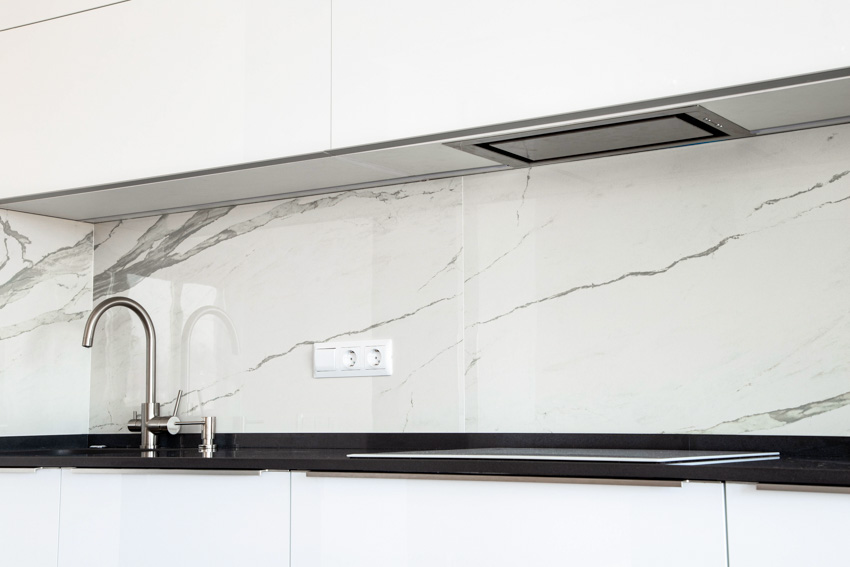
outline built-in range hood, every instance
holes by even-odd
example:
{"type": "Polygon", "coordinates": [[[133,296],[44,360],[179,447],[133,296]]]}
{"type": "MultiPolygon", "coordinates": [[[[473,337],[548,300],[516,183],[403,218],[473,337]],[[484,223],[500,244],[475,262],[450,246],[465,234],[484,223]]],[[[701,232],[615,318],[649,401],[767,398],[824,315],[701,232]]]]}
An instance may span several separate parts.
{"type": "Polygon", "coordinates": [[[351,148],[329,150],[325,152],[158,177],[0,200],[0,208],[76,220],[98,221],[251,202],[471,174],[566,161],[601,157],[776,133],[850,122],[850,67],[815,74],[577,112],[555,116],[351,148]]]}
{"type": "Polygon", "coordinates": [[[690,144],[725,140],[751,135],[749,131],[730,121],[699,106],[667,110],[543,129],[527,132],[449,143],[452,147],[514,167],[526,167],[660,149],[690,144]]]}

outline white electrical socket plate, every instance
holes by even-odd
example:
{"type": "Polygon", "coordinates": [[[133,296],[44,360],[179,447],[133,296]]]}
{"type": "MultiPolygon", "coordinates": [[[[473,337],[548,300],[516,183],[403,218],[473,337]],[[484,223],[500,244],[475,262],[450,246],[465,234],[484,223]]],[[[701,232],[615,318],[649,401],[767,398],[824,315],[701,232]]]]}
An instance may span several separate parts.
{"type": "Polygon", "coordinates": [[[313,356],[314,378],[387,376],[392,375],[392,340],[386,339],[375,339],[371,340],[313,343],[313,356]]]}

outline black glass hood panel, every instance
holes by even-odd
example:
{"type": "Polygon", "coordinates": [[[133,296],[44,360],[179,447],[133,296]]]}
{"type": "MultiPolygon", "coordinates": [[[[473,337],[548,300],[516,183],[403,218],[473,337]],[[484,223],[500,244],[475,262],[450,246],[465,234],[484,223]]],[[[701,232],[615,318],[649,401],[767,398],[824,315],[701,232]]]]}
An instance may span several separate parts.
{"type": "Polygon", "coordinates": [[[450,146],[515,167],[608,156],[746,136],[750,135],[749,131],[699,106],[565,126],[517,134],[451,143],[450,146]]]}

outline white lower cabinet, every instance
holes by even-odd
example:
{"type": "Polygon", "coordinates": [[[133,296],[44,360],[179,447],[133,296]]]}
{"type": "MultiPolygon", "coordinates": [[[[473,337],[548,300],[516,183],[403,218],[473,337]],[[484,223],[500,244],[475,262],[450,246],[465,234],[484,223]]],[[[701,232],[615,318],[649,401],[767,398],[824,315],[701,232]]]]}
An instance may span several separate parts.
{"type": "MultiPolygon", "coordinates": [[[[850,493],[812,492],[808,490],[824,490],[819,488],[801,486],[786,490],[775,490],[775,486],[763,485],[761,490],[754,484],[727,483],[727,506],[730,567],[788,567],[834,565],[846,565],[850,560],[843,545],[847,530],[847,522],[850,517],[850,493]]],[[[839,492],[843,489],[826,489],[839,492]]]]}
{"type": "Polygon", "coordinates": [[[63,469],[61,483],[62,495],[59,537],[59,567],[146,567],[158,563],[187,567],[208,567],[241,565],[284,566],[289,564],[290,476],[288,472],[170,471],[116,470],[104,472],[87,469],[63,469]]]}
{"type": "Polygon", "coordinates": [[[60,471],[56,469],[39,470],[33,469],[0,469],[0,565],[35,567],[55,567],[57,556],[57,540],[59,521],[60,487],[60,471]]]}
{"type": "Polygon", "coordinates": [[[594,484],[466,480],[321,477],[292,472],[292,567],[470,566],[563,565],[651,567],[722,567],[726,565],[724,496],[723,483],[685,483],[681,486],[594,484]]]}
{"type": "Polygon", "coordinates": [[[59,469],[0,469],[0,565],[79,567],[145,567],[158,560],[185,567],[209,567],[238,565],[289,566],[296,567],[340,567],[575,565],[615,567],[727,567],[727,530],[728,534],[728,567],[790,567],[839,564],[846,519],[850,516],[850,493],[812,492],[813,486],[770,491],[775,487],[736,483],[719,483],[687,482],[670,486],[663,483],[619,484],[614,481],[556,482],[503,479],[446,480],[422,475],[402,478],[310,475],[306,473],[268,472],[59,469]]]}

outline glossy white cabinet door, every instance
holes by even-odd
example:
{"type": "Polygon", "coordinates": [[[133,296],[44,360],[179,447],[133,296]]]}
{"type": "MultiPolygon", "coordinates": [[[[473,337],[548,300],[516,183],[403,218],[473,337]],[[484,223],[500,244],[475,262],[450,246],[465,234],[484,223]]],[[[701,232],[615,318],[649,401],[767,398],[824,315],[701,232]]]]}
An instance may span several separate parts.
{"type": "Polygon", "coordinates": [[[96,472],[64,468],[62,472],[62,498],[59,545],[59,567],[147,567],[158,563],[186,567],[209,567],[242,565],[287,566],[289,561],[289,472],[237,474],[179,471],[174,473],[134,471],[96,472]]]}
{"type": "Polygon", "coordinates": [[[56,567],[57,545],[59,529],[60,473],[58,469],[33,470],[21,469],[0,469],[0,564],[12,566],[41,567],[56,567]]]}
{"type": "Polygon", "coordinates": [[[326,150],[330,143],[330,0],[135,0],[0,33],[0,125],[0,155],[4,155],[0,192],[2,198],[123,181],[326,150]]]}
{"type": "Polygon", "coordinates": [[[54,18],[63,17],[104,6],[116,2],[117,0],[3,0],[0,4],[0,30],[7,30],[16,26],[30,25],[54,18]]]}
{"type": "Polygon", "coordinates": [[[574,2],[559,0],[431,0],[427,2],[400,2],[396,0],[346,0],[333,2],[333,148],[552,115],[850,66],[850,35],[845,31],[850,5],[846,0],[764,2],[759,0],[677,1],[632,2],[621,0],[574,2]]]}
{"type": "Polygon", "coordinates": [[[847,525],[850,515],[850,494],[791,491],[758,490],[754,484],[727,483],[727,506],[730,567],[785,567],[843,565],[850,563],[846,547],[847,525]]]}
{"type": "Polygon", "coordinates": [[[645,567],[724,567],[726,563],[725,530],[722,483],[689,483],[682,487],[632,486],[514,482],[306,477],[304,473],[292,473],[292,567],[349,567],[450,566],[585,565],[645,567]]]}

